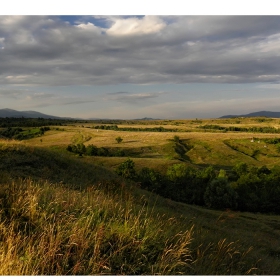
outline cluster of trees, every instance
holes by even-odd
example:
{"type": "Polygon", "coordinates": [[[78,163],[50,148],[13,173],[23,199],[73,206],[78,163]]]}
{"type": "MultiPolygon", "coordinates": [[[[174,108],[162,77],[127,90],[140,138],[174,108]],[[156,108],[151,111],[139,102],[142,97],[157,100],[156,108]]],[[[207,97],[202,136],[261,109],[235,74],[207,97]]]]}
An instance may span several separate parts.
{"type": "Polygon", "coordinates": [[[46,130],[47,131],[50,130],[50,127],[41,127],[36,129],[26,130],[21,129],[23,128],[18,127],[14,128],[10,127],[9,128],[1,130],[0,131],[0,137],[10,139],[21,140],[33,138],[38,136],[42,136],[46,130]]]}
{"type": "Polygon", "coordinates": [[[212,166],[202,169],[196,169],[184,164],[176,164],[168,168],[166,174],[162,174],[150,168],[143,168],[137,173],[135,169],[135,164],[130,158],[116,168],[117,174],[125,178],[131,179],[141,183],[141,187],[165,197],[178,201],[190,204],[194,204],[215,209],[225,209],[229,208],[234,210],[280,214],[280,206],[279,202],[280,196],[280,167],[276,166],[270,170],[265,166],[259,168],[255,167],[250,167],[244,163],[240,163],[234,166],[231,171],[226,172],[225,170],[216,171],[212,166]]]}
{"type": "Polygon", "coordinates": [[[0,127],[4,128],[13,127],[38,127],[54,125],[61,126],[72,121],[66,120],[51,119],[37,118],[0,118],[0,127]]]}
{"type": "Polygon", "coordinates": [[[126,156],[126,152],[121,149],[113,150],[103,147],[99,148],[94,145],[90,144],[91,145],[86,146],[82,143],[78,143],[77,145],[67,145],[69,146],[65,149],[68,151],[73,153],[78,154],[81,156],[83,155],[92,156],[99,156],[110,157],[114,156],[121,157],[126,156]]]}
{"type": "Polygon", "coordinates": [[[144,128],[130,127],[119,127],[116,125],[100,125],[92,127],[95,129],[111,130],[118,131],[138,131],[155,132],[175,132],[179,130],[173,129],[169,129],[162,127],[163,126],[149,128],[149,127],[144,128]]]}
{"type": "Polygon", "coordinates": [[[228,131],[234,131],[249,132],[268,133],[280,133],[280,129],[272,127],[248,127],[250,128],[242,127],[233,127],[235,126],[225,127],[217,125],[204,125],[202,126],[197,127],[199,128],[208,130],[220,130],[225,132],[228,131]]]}
{"type": "Polygon", "coordinates": [[[18,127],[16,128],[10,128],[2,130],[0,130],[0,138],[6,138],[11,139],[20,134],[23,130],[22,128],[18,127]]]}

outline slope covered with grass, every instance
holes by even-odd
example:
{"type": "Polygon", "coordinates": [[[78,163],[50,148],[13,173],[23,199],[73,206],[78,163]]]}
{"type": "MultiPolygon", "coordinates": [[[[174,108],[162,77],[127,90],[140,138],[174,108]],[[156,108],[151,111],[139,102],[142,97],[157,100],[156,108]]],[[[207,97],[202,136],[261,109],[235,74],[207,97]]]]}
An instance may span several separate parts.
{"type": "Polygon", "coordinates": [[[159,275],[182,274],[186,275],[275,274],[280,273],[278,264],[279,230],[276,226],[279,217],[254,216],[244,213],[243,215],[205,209],[171,201],[137,188],[132,183],[124,181],[106,169],[89,162],[84,162],[81,158],[69,156],[60,152],[26,146],[17,142],[1,141],[0,149],[0,275],[7,275],[139,275],[159,275]],[[268,236],[274,243],[273,250],[268,245],[258,249],[256,240],[268,236]],[[250,236],[249,227],[255,231],[250,236]],[[270,228],[274,230],[273,234],[269,235],[270,228]],[[258,230],[259,225],[266,227],[258,230]]]}

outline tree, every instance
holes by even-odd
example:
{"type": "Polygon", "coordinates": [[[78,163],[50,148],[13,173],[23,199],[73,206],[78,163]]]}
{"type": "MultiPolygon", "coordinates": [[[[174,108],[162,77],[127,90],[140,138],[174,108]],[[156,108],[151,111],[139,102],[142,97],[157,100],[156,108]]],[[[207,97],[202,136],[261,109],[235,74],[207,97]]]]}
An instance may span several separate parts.
{"type": "Polygon", "coordinates": [[[120,143],[124,140],[119,136],[115,139],[117,142],[118,143],[120,143]]]}
{"type": "Polygon", "coordinates": [[[239,178],[242,175],[246,174],[248,171],[248,165],[246,163],[242,162],[238,163],[233,167],[233,171],[238,175],[239,178]]]}
{"type": "Polygon", "coordinates": [[[183,182],[188,178],[193,177],[194,170],[190,167],[187,166],[187,165],[179,163],[180,164],[174,164],[167,169],[166,175],[169,180],[175,182],[183,182]]]}
{"type": "Polygon", "coordinates": [[[95,146],[91,144],[92,145],[88,145],[86,148],[86,155],[93,156],[97,155],[98,153],[98,148],[95,146]]]}
{"type": "Polygon", "coordinates": [[[130,159],[129,159],[124,162],[120,164],[116,170],[116,173],[124,178],[129,179],[135,179],[137,176],[135,169],[135,163],[130,159]]]}
{"type": "Polygon", "coordinates": [[[178,135],[175,135],[173,139],[174,142],[179,143],[180,141],[180,139],[178,135]]]}
{"type": "Polygon", "coordinates": [[[195,186],[197,182],[196,177],[196,170],[184,164],[174,164],[168,168],[166,174],[166,178],[169,182],[167,188],[165,188],[166,193],[164,194],[174,200],[185,202],[188,203],[193,203],[193,190],[194,184],[195,186]]]}
{"type": "Polygon", "coordinates": [[[86,148],[84,144],[83,143],[79,143],[76,145],[78,153],[80,154],[84,154],[86,152],[86,148]]]}
{"type": "Polygon", "coordinates": [[[141,182],[141,187],[150,191],[158,191],[161,185],[161,181],[162,179],[160,173],[150,168],[146,167],[143,167],[139,173],[138,177],[141,182]]]}
{"type": "Polygon", "coordinates": [[[207,187],[205,191],[204,198],[205,203],[207,207],[218,209],[235,208],[237,207],[237,194],[233,188],[229,185],[227,178],[220,177],[213,180],[207,187]]]}
{"type": "Polygon", "coordinates": [[[218,176],[218,178],[227,178],[227,175],[225,170],[224,169],[220,169],[218,176]]]}
{"type": "Polygon", "coordinates": [[[249,211],[254,212],[259,211],[260,207],[260,202],[261,204],[263,198],[259,195],[262,189],[262,180],[255,174],[251,172],[249,172],[249,173],[241,175],[239,179],[236,182],[236,191],[238,194],[238,208],[242,211],[249,211]]]}

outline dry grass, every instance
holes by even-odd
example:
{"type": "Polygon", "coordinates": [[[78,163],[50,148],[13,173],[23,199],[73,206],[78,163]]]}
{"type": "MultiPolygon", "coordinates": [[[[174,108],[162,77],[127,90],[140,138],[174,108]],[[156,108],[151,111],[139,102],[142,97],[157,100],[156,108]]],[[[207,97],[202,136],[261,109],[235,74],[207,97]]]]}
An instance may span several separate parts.
{"type": "Polygon", "coordinates": [[[1,197],[0,234],[2,245],[0,249],[0,275],[119,275],[134,275],[143,274],[147,275],[210,274],[234,274],[238,272],[242,274],[253,268],[249,263],[243,261],[249,252],[245,251],[237,252],[235,243],[222,240],[203,249],[200,247],[195,250],[191,250],[191,246],[195,238],[194,228],[184,229],[176,219],[157,214],[154,209],[147,206],[141,199],[136,202],[128,191],[120,185],[119,194],[106,194],[93,186],[81,191],[70,190],[63,185],[45,182],[37,183],[27,179],[15,181],[0,186],[5,190],[1,197]],[[202,270],[205,265],[208,270],[202,270]]]}

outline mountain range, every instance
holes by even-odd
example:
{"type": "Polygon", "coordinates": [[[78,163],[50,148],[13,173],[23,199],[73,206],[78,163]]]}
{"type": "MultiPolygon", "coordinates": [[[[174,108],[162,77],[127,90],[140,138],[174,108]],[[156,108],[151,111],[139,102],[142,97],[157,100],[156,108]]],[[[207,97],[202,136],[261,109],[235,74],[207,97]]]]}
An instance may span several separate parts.
{"type": "MultiPolygon", "coordinates": [[[[0,118],[7,118],[5,117],[12,118],[22,118],[20,117],[29,118],[35,118],[54,119],[73,119],[82,120],[81,118],[65,117],[61,117],[50,115],[45,114],[35,111],[19,111],[7,108],[3,109],[0,109],[0,118]]],[[[136,120],[154,120],[153,118],[149,118],[145,117],[146,118],[138,119],[136,120]]],[[[87,120],[101,120],[100,118],[90,118],[87,120]]],[[[102,119],[102,120],[106,120],[106,119],[102,119]]],[[[109,119],[107,119],[107,120],[111,120],[109,119]]]]}
{"type": "Polygon", "coordinates": [[[245,117],[265,117],[276,118],[280,118],[280,112],[263,111],[259,111],[257,112],[253,112],[248,114],[238,115],[226,115],[219,118],[228,118],[245,117]]]}
{"type": "MultiPolygon", "coordinates": [[[[26,118],[35,118],[54,119],[73,119],[69,117],[61,117],[50,115],[45,114],[35,111],[19,111],[6,108],[4,109],[0,109],[0,118],[12,117],[19,118],[23,117],[26,118]]],[[[247,117],[263,117],[280,118],[280,112],[263,111],[259,111],[257,112],[253,112],[248,114],[236,115],[225,115],[218,118],[226,118],[247,117]]],[[[154,120],[153,118],[149,118],[145,117],[147,118],[137,119],[138,120],[154,120]]],[[[100,118],[91,118],[88,120],[97,120],[100,118]]],[[[74,119],[78,119],[80,118],[76,118],[74,119]]]]}
{"type": "Polygon", "coordinates": [[[55,116],[49,115],[34,111],[19,111],[6,108],[4,109],[0,109],[0,118],[4,118],[9,117],[19,118],[23,117],[26,118],[33,118],[56,119],[67,119],[55,116]]]}

